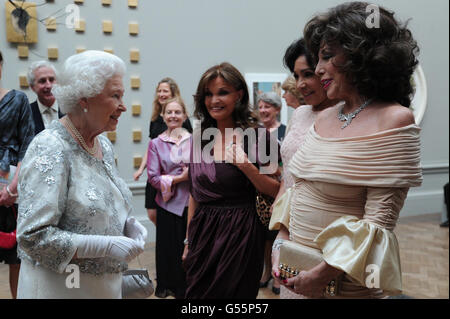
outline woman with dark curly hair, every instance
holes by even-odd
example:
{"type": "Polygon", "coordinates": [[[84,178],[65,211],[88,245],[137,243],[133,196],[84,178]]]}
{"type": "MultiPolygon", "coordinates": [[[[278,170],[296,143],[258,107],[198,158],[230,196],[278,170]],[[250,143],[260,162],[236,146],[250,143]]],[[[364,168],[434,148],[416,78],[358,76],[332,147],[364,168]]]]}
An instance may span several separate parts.
{"type": "Polygon", "coordinates": [[[195,97],[195,115],[201,122],[201,126],[194,129],[193,149],[189,166],[190,197],[188,212],[188,232],[185,243],[184,261],[187,285],[186,298],[190,299],[233,298],[256,298],[263,269],[264,245],[264,228],[257,215],[255,204],[255,190],[274,197],[278,193],[279,182],[262,173],[261,167],[271,163],[277,168],[278,164],[278,144],[275,138],[270,146],[275,146],[275,160],[264,164],[258,153],[258,145],[252,137],[257,137],[265,142],[272,136],[265,128],[257,129],[258,118],[250,106],[248,90],[244,77],[234,66],[228,63],[222,63],[208,69],[201,77],[195,97]],[[201,143],[201,137],[208,139],[201,143]],[[229,135],[230,130],[235,136],[229,135]]]}
{"type": "MultiPolygon", "coordinates": [[[[402,293],[401,272],[398,243],[393,230],[410,187],[420,185],[422,181],[420,162],[420,129],[415,123],[414,117],[409,108],[412,90],[409,80],[417,64],[417,45],[409,30],[395,19],[393,13],[381,7],[377,8],[379,15],[379,28],[371,28],[366,22],[369,17],[368,3],[352,2],[337,6],[311,19],[307,24],[304,31],[305,40],[317,63],[315,71],[320,78],[329,99],[343,100],[341,104],[322,111],[309,131],[302,146],[292,158],[289,168],[295,179],[289,222],[289,239],[304,247],[314,249],[308,254],[321,253],[324,260],[311,269],[300,269],[299,275],[283,280],[285,286],[302,297],[323,298],[377,298],[402,293]]],[[[275,248],[284,244],[280,241],[274,244],[275,248]]]]}

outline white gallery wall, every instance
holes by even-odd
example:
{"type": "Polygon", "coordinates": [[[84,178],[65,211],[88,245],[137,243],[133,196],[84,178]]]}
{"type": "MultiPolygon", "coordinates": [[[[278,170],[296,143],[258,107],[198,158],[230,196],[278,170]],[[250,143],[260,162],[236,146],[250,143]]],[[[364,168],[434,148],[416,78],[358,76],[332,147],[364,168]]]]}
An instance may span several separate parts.
{"type": "MultiPolygon", "coordinates": [[[[133,157],[143,157],[148,143],[148,129],[156,83],[162,78],[169,76],[177,81],[191,114],[193,110],[193,98],[200,76],[210,66],[225,61],[232,63],[243,73],[289,73],[282,65],[283,52],[293,40],[301,37],[304,25],[313,14],[343,2],[335,0],[310,1],[290,0],[271,1],[267,0],[169,0],[163,1],[139,0],[136,8],[129,8],[127,0],[112,0],[110,5],[102,5],[102,0],[86,0],[79,6],[81,18],[86,22],[85,32],[78,32],[65,26],[65,7],[75,2],[70,0],[30,1],[41,5],[37,7],[38,20],[51,16],[59,16],[56,31],[48,31],[44,23],[38,23],[38,44],[29,45],[28,58],[18,58],[17,44],[7,43],[5,27],[6,22],[5,1],[0,2],[0,46],[4,59],[2,86],[22,90],[27,94],[31,102],[36,99],[32,90],[19,87],[19,76],[26,74],[28,65],[34,61],[47,58],[47,48],[58,47],[58,60],[52,60],[57,68],[61,67],[65,59],[76,52],[77,48],[111,50],[128,64],[128,73],[125,79],[126,93],[124,98],[130,110],[121,117],[117,131],[117,139],[114,145],[117,156],[118,169],[133,191],[135,213],[150,229],[150,241],[154,240],[154,228],[147,219],[144,204],[144,191],[146,176],[142,176],[139,182],[133,182],[133,157]],[[139,63],[131,63],[129,58],[131,49],[138,49],[140,53],[139,63]],[[131,114],[131,104],[142,104],[142,113],[136,117],[131,114]],[[102,20],[112,21],[112,33],[103,33],[102,20]],[[140,77],[140,89],[131,89],[130,77],[140,77]],[[129,23],[138,23],[138,35],[129,35],[129,23]],[[142,131],[142,141],[133,143],[132,131],[142,131]]],[[[371,2],[392,9],[402,21],[410,20],[409,25],[421,49],[419,59],[425,75],[427,84],[427,107],[421,124],[422,161],[424,178],[423,186],[411,190],[400,216],[443,212],[443,185],[448,182],[449,144],[449,4],[447,0],[386,0],[371,2]]]]}

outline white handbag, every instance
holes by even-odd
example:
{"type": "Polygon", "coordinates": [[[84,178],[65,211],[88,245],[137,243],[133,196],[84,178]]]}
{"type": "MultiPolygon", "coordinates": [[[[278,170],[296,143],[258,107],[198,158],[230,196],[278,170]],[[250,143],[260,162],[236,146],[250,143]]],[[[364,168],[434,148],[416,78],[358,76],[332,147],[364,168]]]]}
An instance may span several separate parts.
{"type": "MultiPolygon", "coordinates": [[[[284,240],[280,246],[279,265],[280,275],[281,279],[291,278],[297,276],[302,271],[311,269],[323,261],[323,258],[321,252],[315,249],[301,245],[292,241],[284,240]]],[[[330,281],[326,288],[325,293],[331,297],[335,297],[338,293],[341,275],[330,281]]]]}

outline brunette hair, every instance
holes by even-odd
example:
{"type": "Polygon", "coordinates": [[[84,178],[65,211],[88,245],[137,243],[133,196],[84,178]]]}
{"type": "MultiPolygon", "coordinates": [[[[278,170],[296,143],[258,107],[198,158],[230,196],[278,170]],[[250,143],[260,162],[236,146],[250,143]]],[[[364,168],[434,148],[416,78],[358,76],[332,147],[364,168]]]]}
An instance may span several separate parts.
{"type": "Polygon", "coordinates": [[[205,104],[205,96],[208,84],[213,80],[219,77],[221,78],[235,89],[238,91],[242,89],[242,98],[237,103],[233,112],[233,118],[236,126],[244,129],[251,127],[257,127],[258,123],[258,116],[249,103],[249,97],[248,88],[245,80],[241,73],[234,66],[227,62],[223,62],[210,68],[201,76],[194,99],[195,106],[194,115],[201,121],[202,129],[203,130],[210,127],[217,127],[217,122],[210,115],[205,104]]]}
{"type": "Polygon", "coordinates": [[[166,77],[159,81],[157,86],[156,87],[154,99],[153,104],[153,110],[151,118],[151,121],[155,121],[161,113],[162,111],[162,105],[159,103],[158,98],[158,94],[157,94],[159,86],[163,83],[167,83],[169,85],[171,93],[171,98],[177,98],[184,104],[182,100],[179,88],[177,84],[173,79],[169,77],[166,77]]]}
{"type": "Polygon", "coordinates": [[[346,76],[349,81],[357,90],[359,94],[367,98],[375,98],[385,101],[394,101],[406,107],[410,107],[412,95],[414,91],[411,81],[411,77],[418,63],[416,56],[419,51],[417,43],[413,38],[411,31],[407,27],[407,23],[402,24],[395,19],[393,12],[381,7],[377,7],[379,14],[379,26],[372,27],[367,25],[369,3],[363,2],[349,2],[330,9],[326,12],[313,17],[305,26],[304,35],[308,49],[312,52],[313,56],[317,60],[320,49],[326,44],[332,47],[342,48],[346,62],[342,65],[337,66],[346,76]]]}
{"type": "Polygon", "coordinates": [[[285,54],[283,58],[283,63],[293,74],[294,70],[295,62],[300,56],[305,56],[307,62],[309,67],[314,68],[315,66],[315,62],[311,52],[307,49],[305,41],[302,37],[301,39],[296,40],[290,44],[290,46],[286,49],[285,54]]]}

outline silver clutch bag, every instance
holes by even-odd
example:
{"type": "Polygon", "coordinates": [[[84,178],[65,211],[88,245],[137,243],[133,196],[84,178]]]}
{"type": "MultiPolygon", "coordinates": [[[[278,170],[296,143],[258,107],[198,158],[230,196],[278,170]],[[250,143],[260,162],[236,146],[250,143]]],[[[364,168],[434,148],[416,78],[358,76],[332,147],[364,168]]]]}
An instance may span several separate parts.
{"type": "Polygon", "coordinates": [[[122,299],[142,299],[150,297],[153,293],[154,289],[152,281],[149,276],[147,269],[132,269],[124,272],[122,276],[122,299]]]}
{"type": "MultiPolygon", "coordinates": [[[[315,249],[305,246],[299,244],[291,241],[285,240],[280,246],[279,268],[281,280],[294,277],[304,270],[309,270],[316,266],[324,260],[321,253],[315,249]]],[[[340,276],[330,281],[326,288],[325,293],[332,297],[337,295],[340,281],[340,276]]]]}

